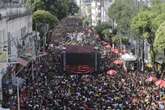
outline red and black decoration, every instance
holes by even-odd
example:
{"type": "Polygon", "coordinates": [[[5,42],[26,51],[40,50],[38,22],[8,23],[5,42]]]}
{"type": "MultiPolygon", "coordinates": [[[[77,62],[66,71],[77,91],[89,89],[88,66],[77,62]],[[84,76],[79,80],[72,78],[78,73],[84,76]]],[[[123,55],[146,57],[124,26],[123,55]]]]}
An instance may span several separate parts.
{"type": "Polygon", "coordinates": [[[97,50],[96,50],[92,47],[74,46],[66,46],[66,48],[64,52],[63,50],[62,57],[63,71],[67,72],[65,73],[76,74],[88,74],[93,73],[99,70],[99,66],[98,59],[99,61],[99,56],[97,52],[97,50]]]}

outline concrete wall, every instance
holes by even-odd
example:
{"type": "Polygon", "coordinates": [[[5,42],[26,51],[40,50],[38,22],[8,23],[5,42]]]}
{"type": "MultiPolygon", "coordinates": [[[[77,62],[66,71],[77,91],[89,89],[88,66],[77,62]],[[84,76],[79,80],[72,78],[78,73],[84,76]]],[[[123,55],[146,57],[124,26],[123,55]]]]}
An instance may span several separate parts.
{"type": "Polygon", "coordinates": [[[6,47],[8,43],[7,42],[7,32],[6,28],[7,30],[6,19],[2,19],[4,20],[0,20],[0,51],[2,51],[4,46],[6,45],[6,47]]]}
{"type": "Polygon", "coordinates": [[[17,58],[18,54],[18,47],[16,46],[20,45],[21,47],[22,43],[22,39],[26,34],[31,33],[32,33],[32,16],[30,15],[31,16],[26,16],[11,20],[7,22],[8,24],[7,23],[8,27],[8,34],[9,34],[8,36],[11,41],[9,46],[12,47],[8,50],[11,52],[11,60],[15,60],[17,58]]]}
{"type": "Polygon", "coordinates": [[[25,7],[21,7],[19,8],[10,8],[0,9],[1,18],[0,21],[0,52],[3,52],[4,48],[4,46],[5,46],[9,47],[7,49],[9,56],[11,56],[11,59],[12,61],[17,59],[18,53],[18,44],[21,45],[22,45],[22,41],[21,39],[26,35],[30,33],[32,33],[32,14],[29,13],[25,7]]]}

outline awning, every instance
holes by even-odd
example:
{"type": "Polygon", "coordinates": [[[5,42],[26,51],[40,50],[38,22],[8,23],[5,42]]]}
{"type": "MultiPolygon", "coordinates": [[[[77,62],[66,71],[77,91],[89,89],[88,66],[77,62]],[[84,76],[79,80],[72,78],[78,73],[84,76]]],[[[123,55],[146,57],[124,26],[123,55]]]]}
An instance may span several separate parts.
{"type": "Polygon", "coordinates": [[[122,55],[121,58],[122,60],[127,61],[136,61],[137,57],[131,54],[125,53],[127,54],[122,55]]]}

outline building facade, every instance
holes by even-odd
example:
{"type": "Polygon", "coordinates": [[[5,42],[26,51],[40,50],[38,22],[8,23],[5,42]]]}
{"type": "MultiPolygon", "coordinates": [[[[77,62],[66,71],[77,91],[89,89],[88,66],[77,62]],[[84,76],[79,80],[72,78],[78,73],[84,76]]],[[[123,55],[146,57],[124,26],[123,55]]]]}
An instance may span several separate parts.
{"type": "Polygon", "coordinates": [[[75,0],[75,1],[80,8],[80,12],[81,16],[82,16],[88,19],[91,23],[89,23],[93,26],[95,26],[100,22],[107,22],[109,21],[108,12],[109,7],[111,6],[114,1],[115,0],[75,0]]]}
{"type": "Polygon", "coordinates": [[[31,10],[26,7],[23,0],[1,0],[0,3],[0,50],[1,56],[0,54],[0,60],[1,62],[8,61],[16,61],[18,57],[20,57],[22,53],[24,48],[28,46],[27,45],[32,46],[32,44],[28,44],[33,42],[24,42],[30,39],[28,38],[31,37],[32,37],[32,14],[31,10]],[[1,58],[2,56],[3,58],[2,60],[1,58]],[[5,55],[5,59],[4,57],[5,55]]]}

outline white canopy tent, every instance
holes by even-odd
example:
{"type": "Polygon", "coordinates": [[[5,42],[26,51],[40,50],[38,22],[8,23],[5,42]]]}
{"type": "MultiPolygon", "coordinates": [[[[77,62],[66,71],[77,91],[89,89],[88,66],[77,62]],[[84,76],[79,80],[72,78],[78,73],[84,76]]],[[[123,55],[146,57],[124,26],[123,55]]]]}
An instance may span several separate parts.
{"type": "Polygon", "coordinates": [[[127,61],[136,61],[137,57],[132,54],[129,54],[127,53],[121,56],[121,58],[122,60],[127,61]]]}
{"type": "Polygon", "coordinates": [[[11,110],[8,108],[4,108],[0,107],[0,110],[11,110]]]}

